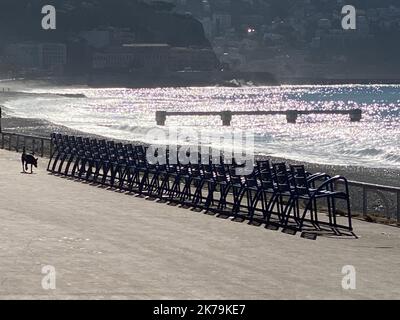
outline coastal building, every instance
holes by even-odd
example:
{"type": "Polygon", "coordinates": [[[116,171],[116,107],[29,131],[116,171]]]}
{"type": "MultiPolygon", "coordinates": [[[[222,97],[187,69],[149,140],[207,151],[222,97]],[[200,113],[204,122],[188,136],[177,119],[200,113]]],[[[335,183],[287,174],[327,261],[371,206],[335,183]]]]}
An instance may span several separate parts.
{"type": "Polygon", "coordinates": [[[47,43],[43,44],[40,44],[41,55],[42,59],[42,68],[47,69],[58,68],[65,65],[67,60],[67,50],[66,45],[58,43],[47,43]]]}
{"type": "Polygon", "coordinates": [[[117,46],[122,45],[126,43],[131,43],[135,42],[136,37],[135,33],[128,28],[117,28],[109,27],[109,28],[98,30],[97,29],[93,30],[85,31],[81,32],[79,36],[83,39],[87,41],[88,45],[96,49],[100,49],[111,46],[117,46]]]}
{"type": "Polygon", "coordinates": [[[231,15],[223,13],[214,13],[212,19],[213,17],[213,25],[214,35],[218,36],[222,35],[230,29],[232,24],[232,20],[231,15]]]}
{"type": "Polygon", "coordinates": [[[5,49],[5,56],[7,61],[23,69],[35,69],[49,71],[54,71],[61,74],[67,61],[67,49],[65,44],[57,43],[39,43],[29,42],[27,43],[20,43],[8,45],[5,49]]]}
{"type": "Polygon", "coordinates": [[[5,60],[9,63],[17,66],[23,68],[27,69],[40,68],[42,64],[42,59],[40,51],[40,47],[34,43],[20,43],[8,45],[5,49],[5,60]]]}
{"type": "Polygon", "coordinates": [[[205,71],[214,70],[218,67],[219,63],[213,50],[209,48],[172,47],[166,44],[143,44],[138,43],[134,44],[127,44],[117,47],[112,47],[101,52],[96,52],[93,56],[92,66],[94,70],[109,70],[129,72],[134,70],[146,72],[175,71],[188,70],[205,71]]]}
{"type": "Polygon", "coordinates": [[[217,69],[219,62],[213,50],[208,48],[199,48],[175,47],[170,49],[168,68],[171,71],[191,70],[198,71],[209,71],[217,69]]]}
{"type": "Polygon", "coordinates": [[[135,70],[148,71],[164,71],[168,64],[170,46],[167,44],[147,44],[141,43],[139,44],[126,44],[122,46],[109,48],[101,52],[96,52],[93,56],[92,68],[96,70],[111,70],[118,71],[116,70],[130,71],[135,70]]]}

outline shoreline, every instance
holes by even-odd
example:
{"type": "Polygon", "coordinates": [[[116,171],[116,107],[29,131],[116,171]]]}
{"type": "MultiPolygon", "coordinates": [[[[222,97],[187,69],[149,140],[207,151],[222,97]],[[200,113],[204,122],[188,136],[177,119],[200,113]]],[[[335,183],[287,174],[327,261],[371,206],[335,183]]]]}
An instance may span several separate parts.
{"type": "MultiPolygon", "coordinates": [[[[191,77],[185,78],[184,72],[177,72],[178,78],[173,81],[167,77],[162,82],[162,79],[157,82],[147,77],[137,79],[128,74],[119,74],[111,75],[95,74],[76,76],[61,76],[57,77],[53,76],[45,77],[14,79],[8,79],[0,80],[0,84],[14,82],[39,84],[37,83],[50,84],[61,86],[86,86],[89,88],[118,88],[122,87],[133,88],[160,88],[179,87],[183,88],[188,87],[208,87],[212,86],[223,87],[234,87],[239,88],[253,82],[254,86],[268,87],[293,85],[295,86],[346,85],[400,85],[400,77],[381,77],[377,78],[367,77],[342,78],[338,77],[327,78],[319,77],[281,77],[263,72],[242,72],[238,71],[222,76],[219,81],[213,80],[212,72],[203,72],[208,75],[203,79],[198,79],[191,77]]],[[[200,73],[193,72],[195,75],[200,73]]]]}
{"type": "MultiPolygon", "coordinates": [[[[296,161],[291,159],[259,155],[255,154],[255,159],[269,159],[275,162],[283,161],[293,164],[304,164],[309,172],[325,172],[333,176],[338,175],[345,176],[348,180],[396,187],[400,187],[400,169],[380,168],[373,168],[358,166],[348,166],[330,165],[301,161],[296,161]]],[[[126,143],[139,144],[146,144],[139,141],[126,141],[88,133],[52,123],[46,120],[25,118],[6,117],[2,119],[2,123],[3,131],[45,137],[49,137],[51,133],[56,132],[68,135],[78,135],[86,137],[119,141],[126,143]]]]}
{"type": "MultiPolygon", "coordinates": [[[[361,182],[398,187],[400,187],[400,169],[392,168],[375,168],[359,166],[331,165],[300,161],[296,161],[291,159],[276,157],[259,155],[255,154],[255,159],[270,159],[275,162],[280,161],[284,161],[293,164],[304,164],[309,172],[325,172],[333,176],[338,175],[344,176],[350,180],[361,182]]],[[[6,111],[3,107],[2,129],[7,132],[48,137],[54,132],[71,135],[78,135],[101,139],[110,139],[123,142],[128,142],[116,139],[88,133],[66,127],[67,126],[58,125],[43,119],[21,118],[8,116],[6,111]]],[[[20,92],[18,91],[33,87],[43,87],[47,82],[40,82],[22,81],[18,80],[16,81],[6,81],[1,83],[0,87],[10,88],[11,92],[0,92],[0,105],[13,98],[20,96],[37,96],[33,93],[20,92]]],[[[128,141],[134,144],[145,144],[139,141],[128,141]]]]}

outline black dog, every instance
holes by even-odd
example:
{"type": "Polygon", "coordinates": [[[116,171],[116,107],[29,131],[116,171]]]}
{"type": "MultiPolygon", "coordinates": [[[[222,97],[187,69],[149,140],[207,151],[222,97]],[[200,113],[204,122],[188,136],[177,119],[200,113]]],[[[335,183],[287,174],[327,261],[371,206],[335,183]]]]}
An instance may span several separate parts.
{"type": "Polygon", "coordinates": [[[34,165],[37,169],[38,159],[39,158],[36,158],[32,155],[30,155],[26,154],[25,148],[23,148],[23,153],[21,159],[23,170],[24,174],[27,170],[28,172],[28,165],[31,165],[31,175],[33,172],[33,167],[34,165]]]}

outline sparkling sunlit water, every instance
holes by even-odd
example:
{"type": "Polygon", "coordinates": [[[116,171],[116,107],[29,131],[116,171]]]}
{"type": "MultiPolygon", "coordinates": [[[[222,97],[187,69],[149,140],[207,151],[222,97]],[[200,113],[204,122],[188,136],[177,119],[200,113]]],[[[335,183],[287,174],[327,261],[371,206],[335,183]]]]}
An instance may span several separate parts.
{"type": "MultiPolygon", "coordinates": [[[[125,89],[86,89],[44,88],[29,91],[44,94],[33,98],[21,98],[7,103],[6,107],[14,116],[41,118],[76,129],[115,138],[147,142],[146,133],[149,129],[155,127],[155,110],[177,111],[266,110],[285,110],[289,109],[308,110],[318,109],[333,110],[359,108],[363,109],[363,120],[359,123],[350,123],[348,116],[335,115],[301,116],[297,124],[287,124],[285,116],[238,116],[233,118],[232,127],[256,132],[256,153],[318,163],[375,167],[400,168],[400,86],[375,86],[348,85],[344,86],[293,86],[271,87],[221,88],[212,87],[206,88],[125,89]],[[79,99],[54,96],[46,93],[84,93],[88,98],[79,99]]],[[[204,129],[219,133],[233,129],[221,127],[221,120],[217,117],[177,117],[168,119],[166,126],[184,128],[194,132],[204,129]]]]}

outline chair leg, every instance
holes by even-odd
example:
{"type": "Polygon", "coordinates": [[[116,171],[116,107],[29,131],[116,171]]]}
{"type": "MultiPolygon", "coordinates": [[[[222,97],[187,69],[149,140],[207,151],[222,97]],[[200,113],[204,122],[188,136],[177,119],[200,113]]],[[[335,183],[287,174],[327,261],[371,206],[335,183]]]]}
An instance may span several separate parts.
{"type": "Polygon", "coordinates": [[[311,210],[312,210],[313,204],[312,206],[313,202],[314,199],[310,199],[307,203],[306,208],[304,210],[302,217],[301,217],[299,222],[299,226],[298,226],[300,231],[302,231],[304,223],[304,221],[308,211],[311,210]]]}
{"type": "Polygon", "coordinates": [[[353,231],[352,221],[351,208],[350,199],[347,195],[346,201],[347,203],[347,207],[348,221],[349,231],[353,231]]]}
{"type": "Polygon", "coordinates": [[[333,221],[333,225],[335,229],[337,226],[336,208],[336,202],[334,197],[332,197],[332,209],[333,221]]]}
{"type": "Polygon", "coordinates": [[[102,179],[101,183],[102,185],[106,185],[107,183],[108,174],[110,170],[110,164],[108,162],[104,162],[102,166],[102,179]]]}
{"type": "Polygon", "coordinates": [[[92,171],[93,167],[94,163],[93,165],[93,160],[89,160],[91,161],[88,161],[88,168],[86,172],[85,179],[87,181],[89,181],[91,176],[93,172],[92,171]]]}
{"type": "Polygon", "coordinates": [[[71,165],[74,161],[74,155],[72,154],[69,158],[67,162],[66,169],[65,167],[64,174],[66,176],[70,176],[70,169],[71,165]]]}
{"type": "Polygon", "coordinates": [[[191,190],[192,178],[190,177],[185,177],[184,180],[184,186],[182,192],[180,196],[180,201],[183,205],[184,204],[190,203],[190,202],[192,198],[191,190]]]}
{"type": "Polygon", "coordinates": [[[119,182],[118,187],[120,190],[125,191],[126,188],[125,188],[128,170],[127,166],[123,166],[125,167],[121,167],[120,178],[119,182]]]}
{"type": "Polygon", "coordinates": [[[127,173],[128,193],[133,193],[133,191],[134,185],[138,186],[137,173],[137,172],[136,168],[129,167],[127,173]]]}
{"type": "Polygon", "coordinates": [[[205,184],[205,181],[201,180],[200,180],[197,185],[195,191],[193,195],[192,201],[192,205],[195,207],[202,203],[202,190],[205,184]]]}
{"type": "MultiPolygon", "coordinates": [[[[292,196],[290,196],[287,204],[282,214],[285,218],[285,227],[288,227],[290,218],[293,211],[294,209],[296,212],[296,202],[299,201],[292,196]]],[[[296,222],[297,225],[298,223],[298,219],[296,219],[296,213],[294,213],[294,219],[296,222]]],[[[300,228],[299,228],[300,230],[302,229],[300,228]]]]}
{"type": "Polygon", "coordinates": [[[58,153],[54,160],[51,170],[51,172],[55,173],[54,172],[56,171],[56,167],[60,157],[60,154],[58,153]]]}
{"type": "Polygon", "coordinates": [[[81,159],[80,164],[79,170],[78,173],[78,178],[81,179],[82,179],[83,174],[86,172],[86,168],[87,160],[85,159],[81,159]]]}
{"type": "Polygon", "coordinates": [[[65,154],[61,157],[57,172],[58,174],[62,174],[62,169],[64,164],[67,157],[67,155],[65,154]]]}
{"type": "Polygon", "coordinates": [[[150,182],[148,191],[149,197],[151,197],[158,196],[159,192],[160,185],[159,181],[160,179],[160,174],[159,172],[155,172],[152,177],[150,182]]]}
{"type": "Polygon", "coordinates": [[[214,205],[215,200],[214,197],[214,193],[216,189],[216,186],[214,182],[209,182],[207,183],[208,187],[208,192],[205,204],[205,208],[206,212],[209,212],[212,205],[214,205]]]}
{"type": "Polygon", "coordinates": [[[264,198],[262,190],[258,190],[253,200],[253,202],[251,206],[252,209],[250,213],[249,214],[249,224],[252,224],[254,220],[254,218],[255,212],[260,201],[261,201],[261,210],[263,214],[264,218],[265,218],[265,205],[263,199],[264,198]]]}
{"type": "Polygon", "coordinates": [[[233,219],[238,219],[239,217],[239,212],[241,212],[241,204],[245,195],[247,195],[247,199],[246,199],[248,211],[248,213],[247,218],[251,215],[250,203],[253,202],[249,198],[248,190],[244,189],[246,188],[242,188],[238,191],[235,191],[236,187],[233,187],[234,198],[232,211],[233,219]]]}
{"type": "Polygon", "coordinates": [[[98,179],[100,174],[101,167],[101,163],[100,165],[99,161],[95,161],[94,164],[95,170],[93,176],[93,181],[94,183],[98,183],[98,179]]]}
{"type": "Polygon", "coordinates": [[[172,201],[177,198],[177,196],[180,192],[180,176],[175,174],[175,175],[172,176],[171,187],[169,194],[169,199],[172,201]]]}
{"type": "Polygon", "coordinates": [[[224,211],[225,208],[226,210],[227,204],[227,200],[226,200],[230,190],[230,186],[228,185],[219,184],[220,190],[220,197],[217,209],[220,212],[224,211]]]}
{"type": "Polygon", "coordinates": [[[71,177],[75,177],[75,173],[76,173],[78,166],[78,164],[80,160],[79,156],[77,156],[74,162],[71,172],[71,177]]]}
{"type": "Polygon", "coordinates": [[[52,168],[52,164],[54,164],[54,162],[55,158],[58,153],[58,152],[57,148],[50,156],[49,163],[48,161],[47,171],[51,171],[50,168],[51,166],[52,168]]]}
{"type": "Polygon", "coordinates": [[[113,188],[114,188],[115,181],[118,170],[117,165],[116,165],[113,163],[111,163],[110,168],[110,187],[113,188]]]}

